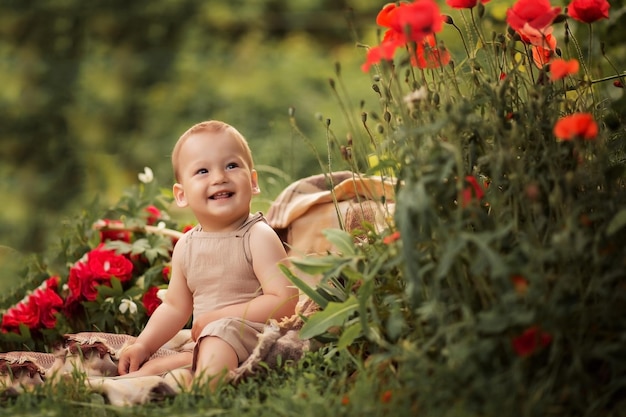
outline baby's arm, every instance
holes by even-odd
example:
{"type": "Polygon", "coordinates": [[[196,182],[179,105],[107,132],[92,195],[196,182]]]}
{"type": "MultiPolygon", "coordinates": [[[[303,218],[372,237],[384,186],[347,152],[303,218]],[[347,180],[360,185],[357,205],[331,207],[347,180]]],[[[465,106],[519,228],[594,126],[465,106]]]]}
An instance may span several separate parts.
{"type": "Polygon", "coordinates": [[[181,242],[187,237],[183,236],[174,249],[172,257],[172,273],[164,301],[154,312],[144,329],[133,344],[124,350],[120,355],[118,366],[118,371],[121,375],[135,371],[155,352],[168,341],[187,323],[192,312],[192,295],[187,286],[185,277],[182,272],[180,257],[181,242]]]}
{"type": "Polygon", "coordinates": [[[196,340],[201,331],[207,324],[224,317],[237,317],[256,322],[263,323],[272,318],[279,319],[293,315],[298,299],[298,291],[289,281],[280,269],[278,265],[286,262],[287,255],[282,243],[273,229],[265,223],[259,222],[254,225],[250,232],[250,246],[252,255],[254,272],[261,285],[262,294],[250,301],[242,304],[233,305],[217,310],[206,313],[198,318],[194,318],[194,323],[191,336],[196,340]]]}

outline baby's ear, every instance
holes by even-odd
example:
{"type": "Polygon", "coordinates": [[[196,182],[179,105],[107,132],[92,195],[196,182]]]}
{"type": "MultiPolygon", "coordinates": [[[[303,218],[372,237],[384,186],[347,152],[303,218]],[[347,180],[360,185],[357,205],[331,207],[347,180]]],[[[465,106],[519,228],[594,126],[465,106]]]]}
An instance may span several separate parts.
{"type": "Polygon", "coordinates": [[[258,176],[257,171],[253,169],[252,171],[251,169],[251,188],[254,196],[255,195],[260,194],[261,191],[258,182],[258,176]]]}
{"type": "Polygon", "coordinates": [[[176,201],[177,206],[181,208],[187,207],[188,203],[186,199],[185,193],[183,187],[180,183],[175,183],[173,186],[173,195],[176,201]]]}

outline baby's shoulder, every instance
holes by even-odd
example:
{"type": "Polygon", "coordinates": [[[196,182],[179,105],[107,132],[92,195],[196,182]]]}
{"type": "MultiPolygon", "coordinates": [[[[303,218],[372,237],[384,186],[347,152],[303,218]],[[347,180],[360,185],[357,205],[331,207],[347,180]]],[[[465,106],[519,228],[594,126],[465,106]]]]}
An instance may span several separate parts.
{"type": "Polygon", "coordinates": [[[261,243],[266,242],[269,240],[273,240],[278,239],[278,236],[274,229],[265,221],[258,221],[252,225],[249,232],[250,234],[250,239],[251,243],[261,243]]]}

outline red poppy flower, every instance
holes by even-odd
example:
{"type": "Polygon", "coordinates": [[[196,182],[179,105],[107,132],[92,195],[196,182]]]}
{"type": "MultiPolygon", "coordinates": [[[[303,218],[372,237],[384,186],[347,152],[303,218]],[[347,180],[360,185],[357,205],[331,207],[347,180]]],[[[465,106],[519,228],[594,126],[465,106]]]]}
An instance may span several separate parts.
{"type": "Polygon", "coordinates": [[[512,346],[516,354],[521,357],[526,357],[531,355],[540,349],[548,346],[552,340],[552,336],[549,334],[540,330],[537,326],[532,326],[524,331],[522,334],[512,339],[512,346]]]}
{"type": "Polygon", "coordinates": [[[383,243],[386,244],[390,244],[400,239],[401,236],[399,231],[396,231],[391,234],[383,238],[383,243]]]}
{"type": "Polygon", "coordinates": [[[431,69],[446,65],[450,62],[451,58],[450,52],[445,47],[437,48],[435,37],[432,35],[428,35],[423,42],[418,43],[417,46],[416,54],[410,58],[412,65],[422,69],[431,69]]]}
{"type": "Polygon", "coordinates": [[[511,277],[511,281],[513,285],[515,290],[518,294],[523,295],[527,292],[529,283],[528,284],[528,280],[524,277],[520,275],[514,275],[511,277]]]}
{"type": "Polygon", "coordinates": [[[573,0],[569,5],[567,9],[569,16],[576,20],[586,23],[592,23],[603,18],[608,20],[610,4],[607,0],[573,0]]]}
{"type": "Polygon", "coordinates": [[[142,302],[146,310],[147,316],[151,316],[157,308],[162,302],[160,298],[159,299],[157,295],[159,288],[155,286],[151,286],[142,297],[142,302]]]}
{"type": "Polygon", "coordinates": [[[409,42],[419,43],[428,35],[438,32],[442,29],[444,18],[440,13],[439,8],[434,0],[417,0],[413,3],[387,4],[379,13],[375,22],[382,26],[388,28],[380,45],[369,49],[367,54],[366,61],[361,68],[365,72],[369,71],[371,65],[379,62],[384,59],[391,60],[397,48],[403,46],[409,42]]]}
{"type": "Polygon", "coordinates": [[[466,207],[474,201],[481,201],[485,194],[483,188],[479,184],[477,180],[474,176],[466,176],[465,179],[469,186],[465,188],[462,192],[462,206],[466,207]]]}
{"type": "Polygon", "coordinates": [[[586,140],[591,140],[595,139],[598,133],[598,126],[592,115],[588,113],[577,113],[560,118],[555,125],[553,131],[557,139],[561,141],[569,141],[578,138],[582,138],[586,140]]]}
{"type": "Polygon", "coordinates": [[[532,43],[531,48],[532,55],[534,64],[540,69],[549,63],[554,59],[555,55],[554,51],[556,50],[556,39],[550,34],[545,36],[544,36],[540,42],[537,41],[537,39],[530,39],[528,43],[532,43]]]}
{"type": "Polygon", "coordinates": [[[428,35],[441,31],[444,19],[440,12],[438,5],[434,0],[416,0],[415,2],[407,4],[402,2],[390,16],[391,29],[395,32],[407,42],[410,41],[419,42],[428,35]]]}
{"type": "MultiPolygon", "coordinates": [[[[478,0],[446,0],[446,2],[450,7],[458,9],[468,8],[472,8],[476,6],[478,2],[478,0]]],[[[480,1],[484,4],[490,1],[491,0],[482,0],[480,1]]]]}
{"type": "Polygon", "coordinates": [[[556,58],[551,62],[550,67],[550,79],[554,81],[562,79],[569,75],[577,73],[579,69],[579,63],[576,59],[566,60],[568,61],[558,58],[556,58]]]}
{"type": "Polygon", "coordinates": [[[532,32],[533,30],[542,32],[549,27],[561,11],[561,7],[552,7],[548,0],[518,0],[511,8],[507,10],[507,15],[506,19],[508,24],[517,32],[522,32],[527,31],[532,32]]]}
{"type": "Polygon", "coordinates": [[[405,44],[403,43],[388,42],[384,42],[379,46],[373,47],[368,50],[366,57],[366,62],[362,66],[362,72],[368,72],[371,66],[372,65],[378,63],[383,60],[392,60],[396,50],[400,46],[405,44]]]}
{"type": "Polygon", "coordinates": [[[390,390],[385,390],[381,395],[381,402],[386,404],[390,402],[392,398],[392,391],[390,390]]]}

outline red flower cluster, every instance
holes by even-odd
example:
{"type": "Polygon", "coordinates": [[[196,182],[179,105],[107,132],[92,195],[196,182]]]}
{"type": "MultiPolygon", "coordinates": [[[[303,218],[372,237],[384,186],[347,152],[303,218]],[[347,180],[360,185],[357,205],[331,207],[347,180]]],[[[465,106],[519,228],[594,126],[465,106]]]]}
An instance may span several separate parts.
{"type": "Polygon", "coordinates": [[[433,0],[417,0],[412,3],[388,3],[379,13],[376,20],[378,25],[387,28],[380,45],[372,48],[368,51],[366,61],[362,67],[363,72],[368,72],[371,65],[383,60],[392,60],[396,50],[412,42],[421,45],[428,36],[440,31],[443,26],[444,17],[440,13],[437,3],[433,0]]]}
{"type": "Polygon", "coordinates": [[[539,349],[547,347],[552,342],[552,336],[549,334],[540,330],[537,326],[532,326],[524,331],[522,334],[512,339],[512,346],[516,354],[521,357],[527,357],[538,351],[539,349]]]}
{"type": "Polygon", "coordinates": [[[573,0],[567,8],[569,16],[576,20],[586,23],[592,23],[598,20],[609,17],[609,11],[610,5],[607,0],[573,0]]]}
{"type": "Polygon", "coordinates": [[[551,25],[561,11],[561,7],[552,7],[548,0],[520,0],[507,11],[507,22],[511,28],[515,30],[520,36],[523,42],[531,45],[534,61],[537,66],[541,68],[550,61],[556,49],[556,41],[552,34],[553,29],[551,25]]]}
{"type": "Polygon", "coordinates": [[[571,115],[560,118],[555,125],[553,131],[557,139],[561,141],[570,141],[579,138],[587,140],[591,140],[595,139],[598,133],[598,126],[592,115],[588,113],[576,113],[571,115]]]}
{"type": "Polygon", "coordinates": [[[56,313],[57,315],[63,307],[63,299],[58,295],[57,290],[59,279],[58,275],[50,278],[46,281],[23,300],[8,310],[3,316],[0,328],[3,333],[13,332],[20,333],[20,325],[23,324],[31,330],[38,330],[44,328],[54,328],[57,321],[56,313]]]}
{"type": "Polygon", "coordinates": [[[91,302],[97,298],[97,287],[101,285],[110,286],[112,277],[118,278],[122,282],[126,282],[132,278],[133,264],[126,256],[117,254],[114,250],[109,250],[104,248],[104,244],[100,244],[99,246],[89,252],[79,261],[72,266],[69,273],[68,284],[70,293],[66,301],[69,306],[86,300],[91,302]]]}

